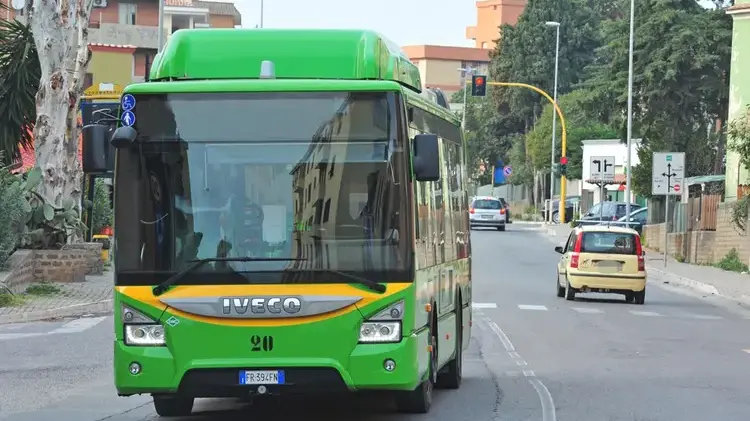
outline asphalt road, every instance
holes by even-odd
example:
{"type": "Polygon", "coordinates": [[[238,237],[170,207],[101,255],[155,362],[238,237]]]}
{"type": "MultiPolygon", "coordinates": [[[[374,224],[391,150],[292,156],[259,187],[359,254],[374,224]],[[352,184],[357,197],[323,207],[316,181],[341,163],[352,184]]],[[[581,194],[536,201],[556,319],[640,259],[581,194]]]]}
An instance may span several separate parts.
{"type": "MultiPolygon", "coordinates": [[[[587,295],[572,303],[555,296],[554,273],[558,256],[545,232],[528,225],[514,224],[505,232],[473,231],[475,320],[470,351],[465,354],[464,383],[459,391],[438,391],[430,419],[437,421],[559,421],[665,421],[746,420],[750,411],[750,390],[747,369],[750,359],[750,340],[745,333],[750,314],[692,294],[666,289],[657,283],[649,284],[645,306],[626,304],[621,297],[587,295]]],[[[157,419],[148,397],[118,398],[112,385],[112,320],[110,316],[90,315],[81,319],[0,326],[0,420],[5,421],[132,421],[157,419]]],[[[388,400],[375,396],[284,401],[280,404],[258,406],[235,400],[198,400],[192,420],[226,420],[262,418],[343,421],[417,420],[425,417],[396,414],[388,400]]]]}

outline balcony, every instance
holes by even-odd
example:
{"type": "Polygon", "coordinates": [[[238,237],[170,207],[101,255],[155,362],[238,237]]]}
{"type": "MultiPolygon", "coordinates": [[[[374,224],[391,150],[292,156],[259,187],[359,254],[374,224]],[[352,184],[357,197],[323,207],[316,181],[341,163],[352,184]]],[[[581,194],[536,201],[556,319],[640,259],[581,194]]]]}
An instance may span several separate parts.
{"type": "MultiPolygon", "coordinates": [[[[131,25],[125,24],[101,23],[98,28],[92,26],[89,29],[89,42],[94,43],[121,45],[132,45],[139,48],[157,49],[158,45],[158,28],[153,26],[131,25]]],[[[165,28],[164,35],[166,41],[170,31],[165,28]]]]}

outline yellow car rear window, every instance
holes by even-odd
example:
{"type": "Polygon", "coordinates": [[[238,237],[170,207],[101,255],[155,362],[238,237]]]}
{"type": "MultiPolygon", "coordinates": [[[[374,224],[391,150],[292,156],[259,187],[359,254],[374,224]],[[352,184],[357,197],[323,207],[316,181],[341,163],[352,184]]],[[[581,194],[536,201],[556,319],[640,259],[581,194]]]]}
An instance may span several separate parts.
{"type": "Polygon", "coordinates": [[[588,232],[583,234],[581,252],[586,253],[617,254],[625,254],[636,255],[636,239],[634,235],[629,233],[601,232],[588,232]]]}

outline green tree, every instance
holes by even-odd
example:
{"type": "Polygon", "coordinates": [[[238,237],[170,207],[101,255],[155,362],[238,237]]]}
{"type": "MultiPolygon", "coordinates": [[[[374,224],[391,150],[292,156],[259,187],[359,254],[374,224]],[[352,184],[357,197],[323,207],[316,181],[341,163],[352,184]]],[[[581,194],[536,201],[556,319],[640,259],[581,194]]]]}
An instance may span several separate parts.
{"type": "MultiPolygon", "coordinates": [[[[567,170],[569,179],[582,179],[582,141],[589,139],[613,139],[618,138],[618,133],[614,128],[598,121],[586,106],[589,100],[588,93],[582,90],[576,90],[558,98],[558,103],[565,117],[567,129],[567,153],[568,161],[567,170]]],[[[551,160],[551,144],[553,109],[551,104],[545,107],[540,118],[532,131],[526,135],[526,144],[529,151],[529,158],[535,168],[549,172],[551,160]]],[[[562,128],[559,119],[556,128],[556,150],[555,161],[558,162],[561,155],[562,128]]]]}
{"type": "MultiPolygon", "coordinates": [[[[492,183],[491,171],[480,171],[480,167],[491,168],[498,159],[507,160],[507,153],[510,148],[510,140],[506,137],[495,137],[492,125],[497,118],[492,107],[492,103],[485,98],[468,96],[466,110],[466,121],[467,161],[469,168],[469,176],[481,185],[492,183]]],[[[463,90],[453,94],[452,103],[463,103],[463,90]]],[[[462,117],[460,111],[457,116],[462,117]]]]}
{"type": "MultiPolygon", "coordinates": [[[[715,171],[720,158],[715,151],[722,149],[723,136],[717,131],[717,122],[726,121],[728,101],[728,79],[727,74],[731,52],[731,19],[720,10],[706,10],[692,0],[637,0],[634,61],[634,96],[633,107],[634,137],[643,138],[639,152],[640,165],[633,169],[633,185],[635,193],[650,196],[652,151],[686,151],[686,176],[704,175],[715,171]],[[670,34],[666,43],[663,34],[670,34]]],[[[615,124],[620,128],[621,138],[625,138],[624,114],[627,98],[629,20],[611,20],[604,23],[602,32],[605,43],[597,52],[596,60],[588,70],[590,78],[581,86],[591,91],[590,108],[598,110],[600,121],[615,124]]],[[[624,8],[627,2],[619,1],[620,8],[624,8]]]]}
{"type": "MultiPolygon", "coordinates": [[[[16,20],[0,20],[0,150],[5,152],[2,159],[0,165],[8,165],[20,159],[21,150],[33,147],[32,132],[36,118],[36,94],[38,89],[41,72],[37,53],[30,27],[16,20]]],[[[0,4],[0,11],[7,11],[7,6],[0,4]]]]}
{"type": "MultiPolygon", "coordinates": [[[[555,29],[545,26],[545,22],[554,20],[560,22],[560,39],[558,85],[558,96],[568,93],[580,81],[585,69],[594,59],[594,51],[599,45],[599,24],[602,13],[593,8],[590,3],[598,3],[594,0],[530,0],[515,26],[506,25],[500,26],[500,41],[492,55],[491,74],[493,80],[507,82],[519,82],[531,84],[552,94],[554,85],[555,29]]],[[[495,138],[508,140],[504,143],[508,149],[505,153],[514,169],[513,182],[533,183],[533,171],[539,169],[526,160],[534,153],[534,147],[524,136],[533,129],[544,107],[548,104],[547,99],[532,91],[520,88],[497,88],[492,90],[492,99],[497,117],[488,123],[495,138]]]]}

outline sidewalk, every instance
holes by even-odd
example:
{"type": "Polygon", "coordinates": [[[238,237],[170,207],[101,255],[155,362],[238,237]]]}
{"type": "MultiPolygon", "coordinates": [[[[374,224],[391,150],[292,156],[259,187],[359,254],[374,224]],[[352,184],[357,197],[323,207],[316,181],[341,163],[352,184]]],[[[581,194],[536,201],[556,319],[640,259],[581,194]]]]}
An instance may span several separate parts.
{"type": "Polygon", "coordinates": [[[719,296],[733,300],[746,307],[750,307],[750,276],[724,270],[710,266],[696,265],[678,262],[670,257],[667,261],[667,268],[664,267],[664,255],[657,251],[646,249],[646,264],[650,280],[656,280],[688,287],[706,294],[719,296]]]}
{"type": "MultiPolygon", "coordinates": [[[[745,275],[734,272],[725,271],[711,266],[693,265],[679,262],[671,258],[667,259],[667,265],[665,269],[663,254],[654,250],[646,249],[646,265],[649,275],[649,281],[672,284],[686,287],[704,294],[720,296],[734,301],[750,309],[750,275],[745,275]]],[[[552,226],[546,225],[548,237],[555,245],[562,245],[569,236],[571,229],[568,225],[556,225],[552,226]]]]}
{"type": "Polygon", "coordinates": [[[29,295],[23,295],[23,305],[0,307],[0,324],[19,323],[65,317],[74,317],[89,313],[103,313],[112,311],[113,277],[113,272],[109,270],[102,275],[86,276],[86,282],[78,283],[59,283],[53,284],[61,290],[53,294],[39,296],[29,295]]]}

